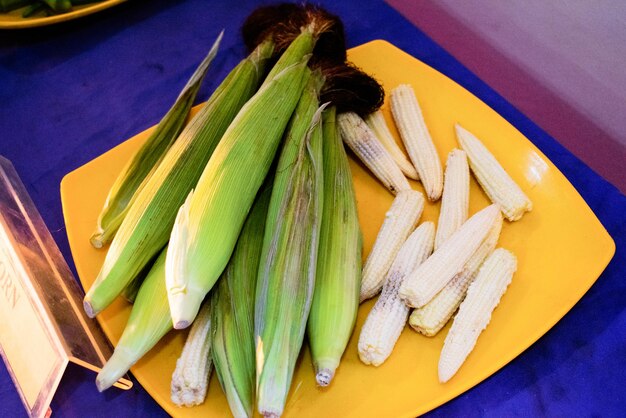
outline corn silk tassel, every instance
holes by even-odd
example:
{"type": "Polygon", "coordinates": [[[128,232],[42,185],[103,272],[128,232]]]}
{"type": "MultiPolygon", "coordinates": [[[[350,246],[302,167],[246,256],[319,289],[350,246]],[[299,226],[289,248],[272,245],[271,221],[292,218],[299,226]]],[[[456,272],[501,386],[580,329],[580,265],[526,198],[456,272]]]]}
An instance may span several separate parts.
{"type": "Polygon", "coordinates": [[[201,110],[188,124],[136,196],[112,242],[100,272],[84,299],[84,309],[91,318],[108,306],[167,243],[176,217],[176,212],[199,179],[203,169],[228,126],[248,99],[253,95],[264,72],[265,63],[273,50],[273,43],[269,41],[260,45],[253,53],[234,68],[213,94],[201,110]]]}
{"type": "Polygon", "coordinates": [[[109,388],[120,378],[172,328],[165,285],[165,259],[166,249],[164,249],[156,260],[139,290],[128,321],[121,337],[116,346],[113,354],[98,374],[96,380],[96,386],[101,392],[109,388]]]}
{"type": "Polygon", "coordinates": [[[207,55],[197,68],[179,95],[174,104],[159,123],[139,150],[126,165],[118,176],[110,189],[97,221],[96,231],[91,235],[90,242],[96,249],[110,242],[125,216],[136,192],[140,189],[146,178],[150,177],[165,154],[182,130],[201,84],[212,61],[216,55],[223,35],[222,31],[207,55]]]}
{"type": "Polygon", "coordinates": [[[309,70],[306,65],[315,42],[315,37],[312,27],[307,27],[285,52],[270,72],[260,89],[245,105],[227,130],[206,167],[196,187],[179,210],[170,239],[170,247],[166,261],[166,279],[168,295],[174,328],[180,329],[188,327],[195,317],[202,301],[226,266],[255,197],[269,170],[286,126],[303,90],[305,76],[309,70]]]}
{"type": "Polygon", "coordinates": [[[361,283],[362,240],[357,211],[355,194],[347,156],[336,123],[336,110],[333,106],[323,113],[323,138],[324,202],[328,202],[324,207],[321,227],[315,290],[307,327],[308,336],[317,383],[321,386],[327,386],[332,379],[354,328],[359,304],[359,294],[361,283]]]}
{"type": "Polygon", "coordinates": [[[212,354],[215,370],[234,417],[252,417],[254,413],[255,381],[254,314],[254,304],[257,278],[269,201],[272,187],[268,187],[259,193],[245,223],[232,256],[218,283],[213,291],[212,344],[212,354]]]}
{"type": "Polygon", "coordinates": [[[322,79],[318,73],[313,73],[291,120],[278,164],[269,207],[258,278],[255,304],[256,382],[258,412],[267,417],[277,417],[282,415],[305,332],[314,290],[319,239],[323,205],[322,138],[321,114],[324,107],[318,108],[318,94],[322,79]]]}

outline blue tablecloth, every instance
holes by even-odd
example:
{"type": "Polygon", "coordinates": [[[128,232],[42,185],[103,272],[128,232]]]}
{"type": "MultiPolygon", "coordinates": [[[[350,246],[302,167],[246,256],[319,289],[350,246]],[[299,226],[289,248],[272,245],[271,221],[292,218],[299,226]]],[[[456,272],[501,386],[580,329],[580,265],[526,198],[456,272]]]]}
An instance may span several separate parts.
{"type": "MultiPolygon", "coordinates": [[[[134,1],[83,19],[45,29],[0,32],[0,153],[12,160],[69,264],[73,266],[64,227],[59,191],[62,176],[158,121],[174,100],[182,86],[221,28],[227,30],[221,49],[198,100],[205,100],[222,77],[245,55],[238,31],[243,19],[260,3],[256,1],[153,0],[134,1]]],[[[577,188],[616,241],[617,253],[605,272],[577,305],[543,338],[491,378],[432,412],[431,416],[623,416],[626,410],[626,281],[625,224],[626,198],[596,174],[386,4],[377,0],[321,2],[344,19],[350,47],[378,38],[389,41],[457,81],[506,118],[545,153],[577,188]]],[[[51,405],[56,416],[166,416],[166,414],[138,384],[128,392],[113,389],[101,395],[96,391],[93,374],[71,365],[51,405]]],[[[26,416],[3,364],[0,368],[0,416],[26,416]]]]}

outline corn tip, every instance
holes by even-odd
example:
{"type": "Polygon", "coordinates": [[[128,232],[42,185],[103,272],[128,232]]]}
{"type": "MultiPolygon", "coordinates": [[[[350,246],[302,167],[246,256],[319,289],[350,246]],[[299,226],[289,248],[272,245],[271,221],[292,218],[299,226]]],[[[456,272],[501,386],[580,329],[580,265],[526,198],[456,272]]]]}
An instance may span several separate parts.
{"type": "Polygon", "coordinates": [[[438,371],[438,374],[439,382],[443,384],[450,380],[450,378],[455,374],[450,372],[452,371],[446,369],[442,369],[441,366],[438,371]]]}
{"type": "Polygon", "coordinates": [[[169,293],[168,297],[172,321],[174,329],[184,329],[190,326],[198,313],[201,304],[205,295],[201,295],[196,292],[192,292],[188,289],[186,293],[181,293],[175,294],[169,293]]]}
{"type": "Polygon", "coordinates": [[[190,322],[185,320],[180,320],[182,321],[175,322],[173,325],[174,329],[180,330],[183,329],[187,328],[190,324],[190,322]]]}
{"type": "Polygon", "coordinates": [[[83,304],[84,310],[88,317],[91,318],[95,318],[95,317],[97,314],[93,308],[93,307],[90,301],[86,297],[83,302],[83,304]]]}
{"type": "Polygon", "coordinates": [[[107,389],[112,385],[108,384],[108,385],[102,381],[97,378],[96,379],[96,387],[98,391],[98,392],[102,393],[102,392],[107,389]]]}
{"type": "Polygon", "coordinates": [[[322,387],[325,387],[329,385],[333,378],[336,371],[326,368],[318,371],[316,375],[316,380],[318,385],[322,387]]]}
{"type": "Polygon", "coordinates": [[[102,233],[100,232],[95,232],[90,238],[90,242],[93,247],[97,249],[101,249],[104,245],[104,238],[102,233]]]}

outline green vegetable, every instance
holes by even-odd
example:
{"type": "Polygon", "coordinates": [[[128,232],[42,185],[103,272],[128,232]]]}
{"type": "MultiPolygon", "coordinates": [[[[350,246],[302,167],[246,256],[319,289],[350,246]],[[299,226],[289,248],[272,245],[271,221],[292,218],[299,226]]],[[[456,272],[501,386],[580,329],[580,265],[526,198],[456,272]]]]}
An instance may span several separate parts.
{"type": "Polygon", "coordinates": [[[199,113],[188,124],[134,200],[110,247],[99,275],[85,297],[84,302],[85,311],[92,317],[109,305],[163,247],[167,242],[179,208],[200,177],[203,169],[227,128],[247,100],[253,95],[264,72],[265,63],[273,51],[273,44],[269,42],[262,44],[233,70],[216,90],[199,113]]]}

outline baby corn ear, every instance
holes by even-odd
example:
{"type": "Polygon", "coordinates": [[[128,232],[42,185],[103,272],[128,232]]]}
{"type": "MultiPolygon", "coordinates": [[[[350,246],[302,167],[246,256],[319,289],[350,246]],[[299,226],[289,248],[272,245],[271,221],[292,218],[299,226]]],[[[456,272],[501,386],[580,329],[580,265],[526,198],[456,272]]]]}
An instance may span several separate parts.
{"type": "Polygon", "coordinates": [[[467,220],[469,207],[469,169],[465,152],[457,149],[454,149],[449,153],[445,173],[445,180],[435,242],[435,251],[467,220]]]}
{"type": "Polygon", "coordinates": [[[273,161],[284,131],[297,104],[310,73],[307,64],[314,42],[311,32],[305,30],[282,55],[258,91],[244,106],[227,129],[202,173],[182,218],[185,222],[180,229],[184,232],[170,236],[170,248],[184,248],[180,254],[168,251],[166,281],[173,323],[176,329],[184,328],[192,322],[199,308],[201,301],[213,286],[224,269],[233,251],[248,213],[273,161]]]}
{"type": "Polygon", "coordinates": [[[492,201],[500,206],[505,217],[510,221],[515,221],[520,219],[526,211],[532,211],[532,203],[517,184],[509,175],[500,164],[479,139],[458,124],[455,127],[459,144],[467,153],[472,171],[482,188],[492,201]]]}
{"type": "Polygon", "coordinates": [[[416,180],[419,180],[419,176],[415,168],[395,141],[389,130],[381,110],[377,110],[366,117],[365,121],[367,124],[390,154],[406,177],[416,180]]]}
{"type": "Polygon", "coordinates": [[[356,206],[356,199],[348,159],[335,123],[335,107],[324,111],[323,124],[323,162],[324,178],[330,180],[324,182],[324,201],[330,204],[324,204],[320,235],[320,242],[314,295],[307,325],[308,338],[318,386],[327,386],[333,377],[350,338],[355,324],[359,302],[359,294],[361,279],[361,267],[362,241],[356,206]]]}
{"type": "Polygon", "coordinates": [[[177,406],[192,406],[202,404],[205,400],[212,364],[210,351],[211,347],[211,304],[208,300],[198,314],[188,335],[180,357],[176,363],[176,367],[173,373],[171,383],[171,399],[177,406]]]}
{"type": "Polygon", "coordinates": [[[476,276],[481,265],[488,255],[492,253],[496,246],[502,227],[502,217],[498,217],[498,219],[483,242],[469,260],[461,272],[456,275],[434,298],[424,306],[413,311],[409,319],[409,325],[418,332],[427,336],[434,336],[443,328],[455,312],[465,296],[467,289],[476,276]]]}
{"type": "Polygon", "coordinates": [[[458,370],[473,349],[480,334],[490,322],[492,311],[497,307],[517,268],[517,261],[515,256],[507,250],[501,248],[494,251],[484,262],[475,280],[468,289],[466,298],[461,305],[444,343],[439,362],[439,380],[443,383],[447,382],[458,370]]]}
{"type": "Polygon", "coordinates": [[[214,92],[204,106],[188,124],[170,148],[154,172],[136,194],[112,242],[98,276],[84,298],[84,309],[91,318],[108,306],[160,251],[167,243],[179,208],[200,177],[203,169],[228,126],[248,99],[256,90],[267,60],[273,50],[273,44],[269,42],[261,44],[250,56],[239,63],[214,92]]]}
{"type": "Polygon", "coordinates": [[[437,151],[426,125],[412,87],[408,85],[400,85],[391,92],[390,101],[392,114],[403,142],[424,186],[427,198],[431,201],[437,201],[441,196],[443,185],[443,171],[437,151]]]}
{"type": "Polygon", "coordinates": [[[98,374],[96,380],[96,385],[99,391],[106,390],[120,378],[172,328],[165,286],[165,254],[167,249],[164,249],[161,254],[155,261],[138,291],[131,313],[123,333],[115,348],[113,355],[98,374]]]}
{"type": "Polygon", "coordinates": [[[277,417],[282,415],[305,332],[314,290],[320,229],[323,207],[323,190],[321,108],[317,108],[317,95],[310,84],[302,96],[287,131],[276,171],[267,219],[256,292],[255,316],[257,406],[259,413],[267,417],[277,417]]]}
{"type": "Polygon", "coordinates": [[[461,272],[467,262],[484,240],[494,224],[501,216],[499,206],[494,204],[475,214],[437,250],[416,270],[410,274],[400,288],[400,296],[409,306],[418,308],[423,306],[436,296],[455,275],[461,272]]]}
{"type": "Polygon", "coordinates": [[[159,123],[145,143],[127,164],[119,175],[110,189],[103,208],[98,218],[96,230],[91,236],[90,241],[95,248],[100,248],[111,240],[126,215],[128,208],[132,203],[133,197],[147,178],[152,174],[170,146],[175,141],[182,129],[198,91],[210,64],[216,55],[223,35],[222,31],[206,57],[199,65],[171,108],[159,123]]]}
{"type": "Polygon", "coordinates": [[[422,192],[411,190],[399,193],[394,200],[389,211],[385,214],[385,219],[363,269],[360,296],[361,302],[374,296],[379,292],[384,283],[385,276],[402,245],[414,229],[418,222],[424,208],[424,200],[422,192]]]}
{"type": "Polygon", "coordinates": [[[235,418],[253,417],[254,413],[255,373],[254,310],[256,285],[269,199],[271,194],[271,183],[266,181],[267,187],[259,193],[243,228],[232,256],[211,297],[213,302],[212,323],[212,357],[216,373],[226,396],[231,411],[235,418]]]}
{"type": "Polygon", "coordinates": [[[344,141],[384,186],[394,194],[396,194],[404,190],[411,190],[409,183],[392,157],[379,141],[371,130],[363,120],[355,112],[346,112],[337,116],[337,120],[340,128],[341,135],[344,141]]]}
{"type": "Polygon", "coordinates": [[[388,358],[406,323],[409,309],[399,297],[398,290],[407,274],[417,268],[432,252],[435,233],[435,228],[433,222],[425,222],[416,229],[402,246],[386,276],[386,280],[381,294],[370,312],[362,329],[358,344],[359,357],[363,363],[378,366],[388,358]]]}

